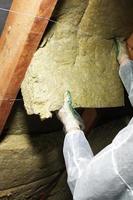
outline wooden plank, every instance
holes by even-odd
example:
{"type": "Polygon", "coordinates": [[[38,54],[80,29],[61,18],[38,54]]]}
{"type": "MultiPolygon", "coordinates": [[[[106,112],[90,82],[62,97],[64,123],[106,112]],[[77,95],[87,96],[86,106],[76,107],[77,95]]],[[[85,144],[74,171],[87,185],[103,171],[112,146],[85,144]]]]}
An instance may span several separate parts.
{"type": "Polygon", "coordinates": [[[29,66],[31,60],[34,53],[37,48],[40,41],[48,23],[48,19],[50,18],[53,11],[57,2],[57,0],[17,0],[13,0],[12,6],[0,41],[0,100],[0,132],[2,132],[3,128],[8,117],[15,99],[20,88],[21,83],[23,79],[28,66],[29,66]]]}

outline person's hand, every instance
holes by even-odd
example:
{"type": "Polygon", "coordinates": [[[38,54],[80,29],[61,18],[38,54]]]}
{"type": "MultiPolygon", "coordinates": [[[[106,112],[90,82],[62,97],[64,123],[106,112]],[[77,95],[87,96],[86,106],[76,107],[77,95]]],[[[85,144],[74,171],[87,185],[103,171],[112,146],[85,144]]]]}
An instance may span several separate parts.
{"type": "Polygon", "coordinates": [[[82,128],[83,130],[83,123],[81,117],[79,115],[72,106],[72,99],[71,95],[69,91],[67,91],[64,96],[64,103],[61,109],[59,110],[58,115],[59,118],[64,125],[66,132],[68,132],[72,130],[80,130],[82,128]]]}

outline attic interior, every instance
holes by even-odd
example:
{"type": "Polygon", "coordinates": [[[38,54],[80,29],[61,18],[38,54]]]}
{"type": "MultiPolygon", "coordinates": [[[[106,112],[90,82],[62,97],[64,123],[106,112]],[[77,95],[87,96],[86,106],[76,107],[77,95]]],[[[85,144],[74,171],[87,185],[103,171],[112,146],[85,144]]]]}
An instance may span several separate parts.
{"type": "Polygon", "coordinates": [[[57,116],[57,112],[63,105],[64,94],[66,90],[71,91],[73,105],[82,118],[85,125],[85,135],[95,155],[111,143],[120,130],[124,128],[129,122],[132,117],[133,110],[126,91],[119,77],[119,66],[116,53],[115,38],[124,38],[127,42],[130,58],[133,59],[133,36],[131,35],[133,31],[133,4],[132,0],[120,0],[119,2],[115,0],[70,0],[63,0],[59,1],[53,0],[23,0],[22,2],[18,0],[0,0],[0,30],[1,34],[0,41],[0,72],[1,76],[0,85],[0,96],[1,100],[0,107],[1,111],[0,122],[0,128],[1,132],[0,139],[0,199],[5,200],[69,200],[73,199],[67,183],[67,176],[65,164],[63,156],[63,145],[65,136],[63,126],[57,116]]]}

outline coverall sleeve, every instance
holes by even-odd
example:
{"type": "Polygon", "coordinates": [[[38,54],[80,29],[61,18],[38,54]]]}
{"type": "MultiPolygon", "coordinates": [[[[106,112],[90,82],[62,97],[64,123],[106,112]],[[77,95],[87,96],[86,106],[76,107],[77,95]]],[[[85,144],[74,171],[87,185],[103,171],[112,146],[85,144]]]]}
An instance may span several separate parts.
{"type": "Polygon", "coordinates": [[[75,131],[72,131],[68,133],[67,134],[64,141],[64,145],[63,152],[65,160],[66,167],[68,176],[68,184],[73,195],[77,180],[85,169],[88,164],[89,164],[93,157],[93,153],[89,144],[84,135],[83,131],[79,130],[75,131]]]}

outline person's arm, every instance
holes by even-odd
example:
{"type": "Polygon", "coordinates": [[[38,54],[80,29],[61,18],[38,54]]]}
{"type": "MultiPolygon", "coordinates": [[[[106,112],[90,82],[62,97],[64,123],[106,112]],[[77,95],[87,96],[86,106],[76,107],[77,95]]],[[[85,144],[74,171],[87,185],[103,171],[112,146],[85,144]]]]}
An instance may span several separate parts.
{"type": "Polygon", "coordinates": [[[66,135],[64,143],[64,149],[63,149],[66,166],[68,177],[68,183],[70,188],[73,195],[73,200],[86,200],[90,199],[95,200],[100,200],[107,199],[105,200],[116,199],[127,199],[127,197],[132,196],[131,181],[133,178],[132,172],[133,168],[132,158],[133,156],[132,150],[130,142],[133,138],[132,136],[133,124],[129,125],[119,133],[112,144],[108,146],[102,151],[94,157],[88,142],[85,137],[83,131],[80,130],[79,121],[75,117],[74,113],[72,110],[70,101],[66,101],[62,107],[59,112],[59,116],[65,127],[66,131],[66,135]],[[131,172],[129,174],[127,169],[131,172]],[[120,158],[122,154],[122,159],[120,158]]]}
{"type": "Polygon", "coordinates": [[[93,153],[89,144],[84,135],[83,131],[79,130],[72,130],[68,132],[67,133],[65,137],[63,151],[65,161],[68,177],[68,184],[73,195],[77,181],[81,176],[83,172],[84,170],[85,172],[86,167],[92,159],[93,157],[93,153]]]}
{"type": "Polygon", "coordinates": [[[85,137],[84,132],[80,128],[84,128],[83,121],[73,108],[72,105],[72,101],[70,92],[67,92],[65,95],[64,103],[63,107],[59,110],[58,114],[59,118],[62,122],[64,125],[65,130],[66,134],[64,142],[63,152],[68,176],[68,182],[70,189],[73,195],[77,180],[81,175],[87,165],[91,160],[93,157],[93,153],[89,144],[85,137]]]}

